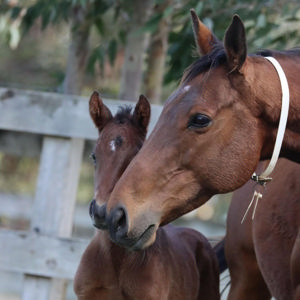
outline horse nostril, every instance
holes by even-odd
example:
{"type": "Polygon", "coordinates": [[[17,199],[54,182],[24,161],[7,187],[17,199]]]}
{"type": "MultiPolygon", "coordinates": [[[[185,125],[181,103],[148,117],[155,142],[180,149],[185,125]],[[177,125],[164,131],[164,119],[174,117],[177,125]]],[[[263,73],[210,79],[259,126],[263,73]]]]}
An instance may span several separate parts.
{"type": "Polygon", "coordinates": [[[113,215],[112,224],[114,229],[118,231],[126,225],[126,218],[124,210],[121,208],[116,211],[117,212],[113,215]]]}
{"type": "Polygon", "coordinates": [[[125,209],[121,207],[117,207],[111,214],[110,217],[110,229],[114,236],[115,235],[124,235],[124,237],[127,233],[127,215],[125,209]]]}

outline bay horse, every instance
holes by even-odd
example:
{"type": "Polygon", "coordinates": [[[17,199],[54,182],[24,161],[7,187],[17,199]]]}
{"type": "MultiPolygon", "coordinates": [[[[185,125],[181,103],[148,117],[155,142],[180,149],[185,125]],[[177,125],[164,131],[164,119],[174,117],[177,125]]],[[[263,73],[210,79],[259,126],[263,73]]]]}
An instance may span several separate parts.
{"type": "MultiPolygon", "coordinates": [[[[256,208],[253,220],[251,216],[254,208],[249,211],[241,225],[241,221],[250,202],[256,186],[253,181],[249,181],[245,186],[234,192],[227,219],[227,227],[225,241],[225,248],[226,260],[230,271],[231,285],[228,299],[262,300],[271,299],[271,295],[278,300],[300,299],[300,186],[299,182],[300,176],[300,165],[285,159],[280,159],[272,175],[273,179],[266,187],[262,198],[256,208]]],[[[258,172],[264,170],[267,162],[260,162],[258,172]]]]}
{"type": "Polygon", "coordinates": [[[247,53],[245,28],[240,18],[235,14],[224,36],[224,43],[220,42],[203,24],[192,9],[192,20],[197,46],[204,55],[192,64],[185,73],[179,87],[167,100],[156,125],[140,151],[131,162],[119,180],[110,196],[106,209],[106,218],[112,240],[119,245],[133,244],[142,249],[154,243],[158,227],[166,224],[206,202],[214,195],[234,191],[243,185],[250,179],[260,160],[267,159],[271,157],[277,133],[277,129],[281,111],[281,86],[277,72],[265,55],[275,57],[284,70],[288,82],[290,95],[290,105],[287,124],[280,155],[296,162],[300,162],[300,87],[298,83],[300,76],[300,50],[280,51],[267,51],[251,55],[247,53]]]}
{"type": "MultiPolygon", "coordinates": [[[[74,290],[79,300],[108,299],[112,300],[125,299],[161,300],[206,299],[220,299],[219,290],[219,272],[215,254],[207,240],[203,235],[194,230],[167,225],[158,230],[156,241],[147,249],[139,251],[118,246],[111,242],[108,232],[104,230],[97,230],[96,234],[82,256],[74,281],[74,290]]],[[[95,199],[105,205],[114,186],[126,167],[141,147],[145,138],[150,117],[150,105],[145,97],[141,95],[132,115],[128,107],[122,108],[113,118],[109,109],[105,106],[98,93],[94,92],[89,100],[90,114],[99,132],[99,137],[94,152],[93,157],[95,164],[95,199]]],[[[97,210],[94,199],[90,206],[90,213],[95,226],[101,229],[106,229],[105,218],[105,210],[97,210]]]]}

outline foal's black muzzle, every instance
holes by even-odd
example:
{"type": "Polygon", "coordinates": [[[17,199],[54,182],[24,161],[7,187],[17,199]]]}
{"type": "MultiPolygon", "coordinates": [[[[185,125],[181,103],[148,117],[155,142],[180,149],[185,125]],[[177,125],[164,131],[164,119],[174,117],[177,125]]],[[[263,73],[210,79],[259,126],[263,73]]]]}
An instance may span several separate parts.
{"type": "Polygon", "coordinates": [[[104,230],[108,229],[106,221],[106,206],[105,204],[101,206],[100,206],[97,204],[95,199],[93,199],[90,204],[89,209],[89,213],[92,220],[93,224],[96,228],[104,230]]]}

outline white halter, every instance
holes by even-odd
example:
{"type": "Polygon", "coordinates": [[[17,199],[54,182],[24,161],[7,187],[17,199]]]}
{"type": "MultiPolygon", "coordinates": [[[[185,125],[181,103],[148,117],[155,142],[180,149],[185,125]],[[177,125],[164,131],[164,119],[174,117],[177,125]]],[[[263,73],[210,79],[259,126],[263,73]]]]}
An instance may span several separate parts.
{"type": "Polygon", "coordinates": [[[280,119],[278,129],[277,135],[273,152],[271,159],[268,166],[264,171],[264,172],[259,175],[253,174],[252,177],[253,180],[261,184],[265,184],[267,182],[272,180],[272,178],[268,177],[272,172],[277,162],[281,148],[286,127],[288,115],[289,107],[289,89],[287,80],[284,72],[280,64],[275,58],[271,57],[264,57],[272,63],[276,70],[278,74],[280,80],[282,92],[282,102],[280,119]]]}
{"type": "MultiPolygon", "coordinates": [[[[289,107],[289,89],[287,80],[284,72],[281,66],[275,58],[271,57],[264,57],[272,63],[276,70],[278,74],[280,80],[282,92],[282,101],[281,112],[278,129],[277,135],[273,152],[271,159],[267,167],[260,175],[256,175],[256,172],[252,175],[251,179],[262,185],[264,185],[268,182],[272,180],[269,176],[275,168],[280,152],[282,144],[287,122],[289,107]]],[[[256,209],[258,202],[262,197],[262,193],[255,191],[254,192],[252,199],[241,221],[242,224],[245,219],[247,214],[255,199],[255,203],[252,215],[252,221],[254,218],[256,209]]]]}

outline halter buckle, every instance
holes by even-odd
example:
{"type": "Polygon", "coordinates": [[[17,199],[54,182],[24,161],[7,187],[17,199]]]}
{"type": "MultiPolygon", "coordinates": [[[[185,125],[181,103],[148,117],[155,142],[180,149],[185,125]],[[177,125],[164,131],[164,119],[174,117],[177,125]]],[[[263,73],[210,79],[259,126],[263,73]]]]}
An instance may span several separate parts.
{"type": "Polygon", "coordinates": [[[267,183],[271,181],[272,179],[273,178],[269,177],[259,175],[258,176],[255,172],[251,177],[252,180],[259,184],[263,186],[267,183]]]}

